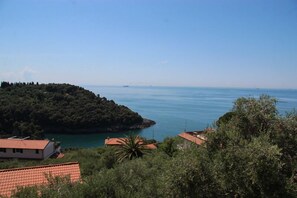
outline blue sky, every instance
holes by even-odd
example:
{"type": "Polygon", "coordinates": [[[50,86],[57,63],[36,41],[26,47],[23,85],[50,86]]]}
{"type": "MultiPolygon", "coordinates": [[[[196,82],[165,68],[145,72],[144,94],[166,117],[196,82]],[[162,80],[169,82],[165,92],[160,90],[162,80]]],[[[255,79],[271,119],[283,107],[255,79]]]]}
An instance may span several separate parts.
{"type": "Polygon", "coordinates": [[[0,81],[15,81],[62,82],[83,85],[138,85],[171,86],[234,87],[269,88],[297,88],[297,0],[291,0],[146,0],[41,0],[0,0],[0,81]]]}

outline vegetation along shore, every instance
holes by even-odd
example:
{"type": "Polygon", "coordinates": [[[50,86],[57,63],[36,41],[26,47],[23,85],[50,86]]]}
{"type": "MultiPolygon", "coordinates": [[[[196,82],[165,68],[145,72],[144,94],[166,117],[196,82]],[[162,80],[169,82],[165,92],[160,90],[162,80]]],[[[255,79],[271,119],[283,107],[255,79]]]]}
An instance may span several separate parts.
{"type": "Polygon", "coordinates": [[[52,84],[16,83],[2,82],[0,90],[0,133],[1,137],[16,136],[29,136],[34,139],[40,139],[44,137],[44,133],[48,132],[53,133],[64,133],[68,134],[81,133],[85,134],[89,133],[114,132],[140,129],[148,127],[156,123],[155,122],[141,117],[138,113],[134,112],[125,106],[116,104],[113,100],[109,100],[81,87],[68,84],[52,84]]]}

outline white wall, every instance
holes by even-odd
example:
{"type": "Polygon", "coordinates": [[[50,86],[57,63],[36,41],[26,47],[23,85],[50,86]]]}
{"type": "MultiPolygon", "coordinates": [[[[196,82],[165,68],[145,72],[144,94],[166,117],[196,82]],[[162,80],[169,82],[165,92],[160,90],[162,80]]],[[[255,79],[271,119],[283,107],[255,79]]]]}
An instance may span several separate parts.
{"type": "Polygon", "coordinates": [[[54,142],[49,142],[49,143],[45,148],[43,152],[43,158],[45,159],[51,156],[55,151],[54,146],[54,142]]]}
{"type": "Polygon", "coordinates": [[[41,151],[40,149],[38,154],[36,154],[36,150],[34,149],[35,150],[27,149],[23,149],[23,153],[19,153],[17,152],[13,153],[13,149],[6,149],[6,152],[0,152],[0,158],[23,158],[38,159],[42,159],[43,155],[42,157],[42,149],[41,151]]]}
{"type": "Polygon", "coordinates": [[[6,149],[6,152],[0,152],[0,158],[19,158],[36,159],[45,159],[51,156],[55,151],[54,146],[54,142],[49,142],[47,146],[46,146],[44,150],[39,150],[39,153],[37,154],[35,149],[23,149],[23,153],[21,153],[17,152],[13,153],[13,149],[6,149]]]}

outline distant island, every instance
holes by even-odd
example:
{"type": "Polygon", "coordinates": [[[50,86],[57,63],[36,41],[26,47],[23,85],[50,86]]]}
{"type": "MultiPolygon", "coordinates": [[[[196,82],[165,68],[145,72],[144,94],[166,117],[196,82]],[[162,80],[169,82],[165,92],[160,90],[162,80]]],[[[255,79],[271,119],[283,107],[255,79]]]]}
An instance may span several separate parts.
{"type": "Polygon", "coordinates": [[[30,136],[35,139],[43,138],[45,133],[62,133],[67,134],[82,133],[119,132],[117,131],[135,130],[145,128],[155,124],[155,122],[141,117],[138,113],[134,112],[125,106],[116,104],[113,100],[109,100],[81,87],[68,84],[49,84],[27,83],[16,83],[2,82],[0,90],[0,137],[17,136],[30,136]]]}

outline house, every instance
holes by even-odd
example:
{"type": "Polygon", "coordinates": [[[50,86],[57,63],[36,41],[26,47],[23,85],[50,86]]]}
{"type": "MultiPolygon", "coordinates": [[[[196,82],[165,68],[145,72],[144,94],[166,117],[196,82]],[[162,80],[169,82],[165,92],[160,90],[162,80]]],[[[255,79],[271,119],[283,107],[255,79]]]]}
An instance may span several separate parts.
{"type": "Polygon", "coordinates": [[[183,145],[180,146],[183,148],[187,148],[194,144],[195,145],[201,146],[203,143],[207,141],[207,139],[206,134],[213,131],[213,129],[207,129],[203,131],[197,131],[187,132],[179,133],[181,134],[177,135],[183,139],[184,139],[183,145]]]}
{"type": "MultiPolygon", "coordinates": [[[[119,146],[123,144],[123,141],[127,138],[106,138],[105,141],[105,145],[108,146],[119,146]]],[[[146,144],[141,138],[137,138],[137,142],[138,140],[140,144],[145,148],[150,150],[157,149],[157,148],[156,144],[146,144]]]]}
{"type": "Polygon", "coordinates": [[[10,197],[13,191],[17,189],[17,187],[33,186],[37,186],[46,185],[48,182],[48,176],[57,177],[57,176],[62,177],[69,177],[70,182],[74,182],[79,181],[81,177],[80,172],[79,164],[76,162],[72,162],[68,163],[48,165],[26,167],[20,168],[6,169],[0,170],[0,197],[5,196],[10,197]]]}
{"type": "Polygon", "coordinates": [[[35,159],[45,159],[49,157],[54,154],[56,150],[54,142],[47,140],[38,140],[16,139],[0,139],[0,158],[14,158],[35,159]]]}

